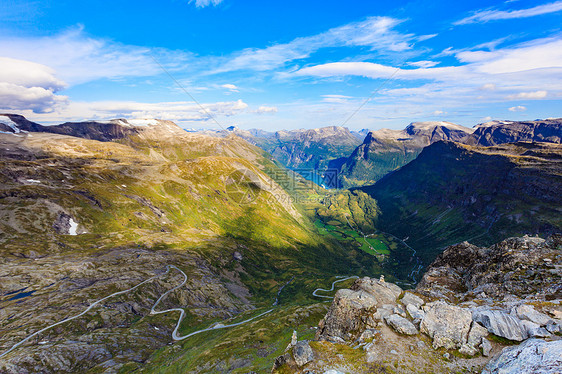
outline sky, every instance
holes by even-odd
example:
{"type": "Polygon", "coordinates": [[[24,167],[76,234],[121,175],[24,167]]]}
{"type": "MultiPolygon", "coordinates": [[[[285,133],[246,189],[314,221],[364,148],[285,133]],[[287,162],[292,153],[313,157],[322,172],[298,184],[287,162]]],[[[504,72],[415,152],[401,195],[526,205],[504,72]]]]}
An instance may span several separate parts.
{"type": "Polygon", "coordinates": [[[0,0],[0,112],[18,113],[42,124],[117,118],[159,118],[171,120],[186,128],[225,128],[229,126],[270,130],[343,126],[353,129],[403,128],[413,121],[447,121],[470,127],[491,120],[523,120],[562,117],[562,1],[452,1],[448,0],[378,1],[353,0],[261,1],[248,0],[72,1],[68,0],[44,1],[0,0]]]}

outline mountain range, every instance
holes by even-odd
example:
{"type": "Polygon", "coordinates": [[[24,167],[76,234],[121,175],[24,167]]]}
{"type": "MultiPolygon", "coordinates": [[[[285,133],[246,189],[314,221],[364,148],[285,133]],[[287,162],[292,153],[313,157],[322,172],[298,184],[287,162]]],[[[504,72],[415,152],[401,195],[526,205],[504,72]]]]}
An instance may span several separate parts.
{"type": "MultiPolygon", "coordinates": [[[[410,289],[421,279],[416,293],[430,304],[434,297],[453,304],[461,291],[449,292],[431,277],[451,268],[474,279],[492,274],[494,268],[481,265],[504,257],[486,254],[500,247],[501,253],[537,247],[531,274],[515,262],[502,274],[504,287],[532,282],[544,300],[558,297],[560,256],[556,257],[562,202],[562,120],[490,122],[471,129],[445,122],[414,122],[403,130],[381,130],[360,134],[341,127],[271,132],[231,128],[217,132],[189,133],[170,121],[154,119],[121,119],[75,122],[45,127],[15,114],[0,114],[0,372],[6,373],[257,372],[298,367],[292,342],[293,329],[301,340],[319,339],[309,345],[324,358],[314,364],[328,371],[331,357],[351,363],[359,356],[349,337],[326,332],[341,323],[364,327],[366,314],[337,314],[346,304],[337,300],[331,307],[324,302],[336,284],[350,287],[368,299],[376,280],[352,283],[353,276],[376,277],[410,289]],[[532,238],[487,248],[510,236],[552,236],[548,241],[532,238]],[[458,264],[455,251],[470,254],[476,265],[458,264]],[[482,248],[463,245],[444,248],[466,240],[482,248]],[[351,189],[325,189],[339,184],[351,189]],[[337,170],[336,178],[326,178],[331,170],[337,170]],[[327,343],[327,335],[343,339],[327,343]]],[[[446,352],[451,355],[443,361],[443,351],[417,345],[413,340],[403,344],[388,332],[397,327],[380,313],[391,304],[392,313],[409,320],[402,290],[386,285],[394,297],[378,306],[381,325],[368,325],[392,340],[383,350],[365,349],[368,353],[392,364],[365,362],[365,370],[390,370],[394,361],[392,350],[406,352],[416,345],[436,372],[445,372],[461,345],[446,352]]],[[[462,291],[463,302],[475,299],[469,284],[462,291]]],[[[496,355],[508,343],[500,338],[493,343],[496,355]]],[[[473,281],[479,287],[492,291],[492,281],[473,281]]],[[[362,338],[366,343],[376,340],[377,331],[371,331],[362,338]]],[[[552,314],[559,307],[541,304],[536,307],[552,314]]],[[[491,358],[479,357],[474,368],[482,368],[491,358]]],[[[413,327],[435,341],[432,332],[413,327]]],[[[454,361],[459,370],[467,361],[454,361]]]]}

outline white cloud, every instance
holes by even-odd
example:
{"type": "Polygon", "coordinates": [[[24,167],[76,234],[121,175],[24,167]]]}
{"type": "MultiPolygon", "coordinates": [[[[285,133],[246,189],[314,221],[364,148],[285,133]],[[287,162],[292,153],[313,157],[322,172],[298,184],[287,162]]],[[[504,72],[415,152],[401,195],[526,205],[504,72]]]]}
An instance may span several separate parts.
{"type": "Polygon", "coordinates": [[[65,103],[67,98],[64,96],[54,94],[59,90],[65,87],[65,83],[54,76],[53,70],[46,66],[32,62],[3,57],[0,57],[0,109],[5,110],[17,110],[30,109],[38,113],[52,112],[55,106],[65,103]]]}
{"type": "Polygon", "coordinates": [[[154,103],[126,101],[69,102],[67,106],[62,106],[52,113],[42,114],[34,114],[25,111],[21,113],[37,121],[53,122],[72,121],[80,121],[85,119],[102,120],[117,118],[155,118],[171,120],[179,123],[198,122],[206,122],[214,124],[209,113],[220,122],[225,118],[237,115],[246,111],[248,105],[240,99],[236,101],[209,103],[202,104],[204,110],[194,102],[160,102],[154,103]]]}
{"type": "Polygon", "coordinates": [[[525,111],[528,109],[524,106],[516,106],[508,108],[509,111],[514,112],[520,112],[525,111]]]}
{"type": "Polygon", "coordinates": [[[542,90],[538,90],[540,91],[528,92],[521,92],[513,95],[509,95],[507,98],[512,100],[521,99],[542,99],[546,97],[548,93],[549,92],[542,90]]]}
{"type": "Polygon", "coordinates": [[[412,66],[425,68],[432,67],[438,64],[438,62],[430,61],[425,61],[425,60],[423,61],[409,62],[408,65],[412,66]]]}
{"type": "Polygon", "coordinates": [[[191,57],[187,53],[120,44],[109,40],[92,38],[85,35],[82,29],[78,28],[58,35],[46,37],[0,37],[0,50],[3,56],[39,63],[47,66],[55,71],[59,78],[71,85],[83,83],[102,78],[113,79],[128,77],[151,76],[162,73],[161,69],[151,56],[156,57],[160,63],[168,69],[173,69],[185,63],[191,57]]]}
{"type": "Polygon", "coordinates": [[[480,87],[481,90],[488,91],[494,91],[496,89],[496,85],[492,83],[486,83],[480,87]]]}
{"type": "Polygon", "coordinates": [[[422,80],[422,84],[414,82],[415,86],[382,90],[378,93],[392,99],[405,99],[418,102],[433,100],[444,100],[449,103],[464,104],[467,99],[480,101],[484,100],[499,101],[518,99],[543,99],[549,95],[556,96],[562,93],[562,40],[551,38],[545,38],[507,48],[490,51],[456,51],[455,56],[461,65],[434,67],[404,68],[366,62],[338,62],[306,67],[296,71],[292,75],[330,78],[348,76],[360,76],[374,79],[411,81],[422,80]]]}
{"type": "Polygon", "coordinates": [[[224,0],[189,0],[189,3],[195,3],[196,7],[206,7],[210,5],[216,6],[220,4],[224,0]]]}
{"type": "Polygon", "coordinates": [[[352,97],[343,95],[322,95],[323,99],[322,101],[328,103],[332,103],[345,104],[349,103],[349,99],[352,99],[352,97]]]}
{"type": "Polygon", "coordinates": [[[439,116],[447,113],[441,110],[437,110],[433,112],[434,117],[435,116],[439,116]]]}
{"type": "MultiPolygon", "coordinates": [[[[412,53],[412,44],[417,38],[412,34],[402,34],[393,29],[403,21],[388,17],[371,17],[363,21],[352,23],[331,29],[325,32],[313,36],[297,38],[288,43],[281,43],[265,48],[249,48],[237,53],[210,73],[221,73],[245,69],[261,71],[266,71],[280,67],[288,62],[307,58],[320,49],[331,47],[368,47],[374,52],[381,54],[400,53],[402,57],[412,53]]],[[[434,36],[429,34],[427,38],[434,36]]]]}
{"type": "Polygon", "coordinates": [[[562,1],[557,1],[552,3],[537,6],[530,8],[518,10],[510,10],[506,11],[496,10],[481,10],[476,12],[472,15],[458,21],[454,22],[455,25],[459,25],[497,20],[513,19],[518,18],[524,18],[557,12],[562,10],[562,1]]]}
{"type": "Polygon", "coordinates": [[[29,109],[36,113],[46,113],[53,112],[56,106],[66,103],[67,98],[66,96],[56,95],[50,90],[40,87],[26,87],[4,82],[0,82],[0,111],[17,111],[29,109]]]}
{"type": "Polygon", "coordinates": [[[224,84],[220,87],[227,89],[232,92],[239,92],[239,88],[236,85],[232,84],[224,84]]]}
{"type": "Polygon", "coordinates": [[[278,108],[273,106],[260,106],[255,112],[258,114],[273,114],[278,112],[278,108]]]}

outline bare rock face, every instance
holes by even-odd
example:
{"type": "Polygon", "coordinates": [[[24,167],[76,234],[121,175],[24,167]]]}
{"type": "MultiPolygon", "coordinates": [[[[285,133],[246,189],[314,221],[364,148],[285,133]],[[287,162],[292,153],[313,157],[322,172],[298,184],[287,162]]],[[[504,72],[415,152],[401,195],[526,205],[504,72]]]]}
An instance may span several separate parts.
{"type": "Polygon", "coordinates": [[[338,339],[348,340],[356,334],[360,334],[365,328],[370,315],[376,311],[377,299],[371,294],[363,290],[356,291],[347,289],[342,289],[337,292],[333,302],[324,319],[320,321],[318,330],[316,336],[317,340],[339,341],[338,339]]]}
{"type": "Polygon", "coordinates": [[[562,367],[562,340],[548,342],[538,339],[530,339],[517,346],[505,348],[499,356],[491,361],[485,368],[481,374],[559,374],[562,367]]]}
{"type": "Polygon", "coordinates": [[[442,347],[449,349],[457,349],[467,342],[468,335],[472,321],[472,314],[466,309],[448,304],[442,301],[438,301],[427,304],[424,308],[425,312],[425,316],[421,323],[420,330],[430,336],[433,340],[433,346],[435,349],[442,347]]]}

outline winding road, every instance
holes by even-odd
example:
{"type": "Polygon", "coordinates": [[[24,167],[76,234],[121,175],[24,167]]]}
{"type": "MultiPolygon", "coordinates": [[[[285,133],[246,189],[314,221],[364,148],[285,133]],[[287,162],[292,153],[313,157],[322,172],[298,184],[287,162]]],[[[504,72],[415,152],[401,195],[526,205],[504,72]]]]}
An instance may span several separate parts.
{"type": "MultiPolygon", "coordinates": [[[[183,281],[178,285],[165,292],[159,297],[150,310],[150,315],[155,315],[172,312],[179,312],[180,316],[172,333],[172,339],[176,341],[180,341],[188,338],[192,336],[203,332],[233,327],[242,325],[265,315],[273,311],[275,309],[270,309],[260,314],[240,322],[227,325],[217,324],[211,327],[195,331],[183,336],[178,335],[178,331],[185,316],[185,310],[181,308],[173,308],[159,311],[155,310],[158,305],[166,296],[185,285],[188,279],[187,275],[180,269],[173,265],[166,265],[166,269],[164,273],[151,277],[128,289],[116,292],[102,298],[94,302],[83,311],[78,314],[64,319],[56,323],[50,325],[32,334],[15,344],[6,351],[0,354],[0,358],[5,356],[26,342],[42,333],[55,327],[78,318],[84,315],[101,303],[115,296],[122,295],[132,291],[143,285],[169,273],[171,268],[183,274],[183,281]]],[[[312,295],[316,297],[334,299],[330,296],[318,295],[317,292],[330,292],[334,290],[336,283],[342,282],[351,279],[355,279],[360,278],[357,276],[352,276],[337,280],[332,283],[331,289],[325,289],[319,288],[313,291],[312,295]]],[[[277,296],[284,287],[283,285],[277,296]]],[[[293,277],[287,284],[293,280],[293,277]]]]}
{"type": "Polygon", "coordinates": [[[332,283],[331,289],[328,290],[328,289],[317,288],[317,289],[313,291],[312,295],[318,297],[322,298],[326,298],[333,299],[333,297],[332,296],[318,295],[317,293],[318,291],[329,292],[333,291],[336,283],[342,282],[351,279],[357,279],[360,277],[356,276],[351,276],[341,279],[337,280],[332,283]]]}
{"type": "Polygon", "coordinates": [[[139,283],[131,288],[113,293],[94,302],[90,306],[80,313],[48,326],[30,335],[14,345],[6,351],[0,354],[0,358],[5,356],[29,340],[44,332],[57,326],[78,318],[84,315],[101,303],[112,297],[124,294],[134,290],[143,285],[153,280],[169,273],[170,269],[174,269],[178,271],[183,275],[184,279],[181,284],[167,291],[160,296],[151,309],[150,314],[154,315],[176,311],[180,313],[180,317],[172,334],[172,339],[178,341],[182,340],[194,335],[202,332],[238,326],[249,322],[273,311],[272,309],[253,317],[240,322],[227,325],[218,324],[212,327],[196,331],[184,336],[178,336],[178,330],[185,315],[184,309],[180,308],[174,308],[156,312],[155,308],[167,295],[183,286],[187,281],[187,275],[180,269],[173,265],[166,265],[166,271],[162,274],[154,276],[139,283]]]}
{"type": "MultiPolygon", "coordinates": [[[[61,321],[48,326],[32,334],[14,345],[8,350],[0,355],[0,359],[24,343],[28,341],[34,337],[44,332],[57,326],[75,319],[79,318],[87,313],[97,305],[114,296],[121,295],[129,292],[139,287],[144,284],[149,282],[161,276],[162,275],[156,275],[128,289],[121,291],[116,292],[94,302],[86,309],[82,312],[76,315],[67,318],[61,321]]],[[[167,274],[170,270],[170,266],[167,266],[165,271],[163,275],[167,274]]],[[[177,269],[174,265],[173,267],[177,269]]]]}

